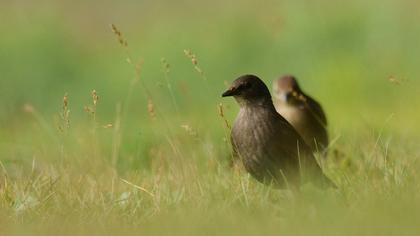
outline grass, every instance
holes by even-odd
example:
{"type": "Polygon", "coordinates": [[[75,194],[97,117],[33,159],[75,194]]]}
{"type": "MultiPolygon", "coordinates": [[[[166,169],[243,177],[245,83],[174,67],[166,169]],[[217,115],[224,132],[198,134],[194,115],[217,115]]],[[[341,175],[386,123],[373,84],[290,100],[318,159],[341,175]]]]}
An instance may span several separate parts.
{"type": "Polygon", "coordinates": [[[95,10],[84,13],[76,9],[97,9],[86,3],[50,3],[46,9],[41,3],[28,6],[1,4],[0,17],[8,17],[10,24],[0,25],[1,31],[10,32],[0,39],[0,69],[3,73],[0,86],[0,227],[4,235],[35,234],[96,234],[253,235],[257,234],[318,235],[418,235],[417,221],[420,210],[420,189],[418,132],[419,104],[417,92],[419,71],[417,54],[420,29],[409,12],[415,11],[417,3],[390,1],[352,1],[341,7],[327,0],[316,3],[287,1],[273,2],[264,7],[249,1],[228,5],[219,2],[203,5],[185,1],[175,4],[168,2],[142,4],[126,1],[122,4],[105,4],[101,11],[95,10]],[[268,83],[281,73],[296,73],[305,90],[319,100],[327,110],[332,147],[323,169],[338,185],[339,189],[322,191],[310,185],[302,186],[302,193],[298,195],[261,185],[239,168],[228,167],[231,154],[229,143],[230,126],[238,109],[233,100],[221,100],[220,94],[231,80],[244,73],[257,73],[268,83]],[[69,22],[63,9],[73,9],[78,18],[69,22]],[[111,21],[118,23],[110,29],[106,28],[111,21]]]}
{"type": "Polygon", "coordinates": [[[407,156],[405,148],[391,147],[381,141],[375,146],[373,141],[347,145],[350,150],[360,147],[350,158],[330,163],[329,174],[338,184],[339,190],[321,191],[309,185],[302,188],[302,195],[294,196],[287,192],[275,190],[257,183],[241,170],[231,169],[220,158],[221,153],[217,154],[208,151],[205,146],[211,143],[184,136],[176,140],[168,138],[168,144],[150,148],[151,163],[147,169],[141,167],[119,172],[118,168],[103,158],[104,154],[93,151],[92,143],[78,144],[76,148],[49,154],[58,158],[50,161],[31,160],[26,163],[6,163],[8,169],[4,169],[1,195],[2,227],[17,233],[24,226],[39,232],[64,233],[88,233],[92,231],[99,234],[117,232],[144,233],[213,234],[219,232],[227,234],[264,232],[270,234],[284,233],[291,234],[331,234],[352,235],[357,233],[370,234],[382,233],[389,235],[400,233],[408,234],[417,232],[415,221],[419,211],[418,161],[413,157],[407,156]]]}

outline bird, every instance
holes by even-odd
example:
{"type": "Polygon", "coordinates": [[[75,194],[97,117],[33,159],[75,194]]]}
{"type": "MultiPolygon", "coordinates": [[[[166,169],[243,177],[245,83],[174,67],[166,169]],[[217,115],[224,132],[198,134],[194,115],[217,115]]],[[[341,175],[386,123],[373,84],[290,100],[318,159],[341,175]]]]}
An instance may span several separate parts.
{"type": "Polygon", "coordinates": [[[240,107],[239,112],[232,127],[231,136],[231,141],[233,150],[241,161],[246,171],[259,182],[279,188],[293,188],[310,181],[320,187],[336,186],[323,172],[315,158],[310,148],[289,122],[278,113],[275,108],[268,88],[262,80],[256,76],[248,74],[241,76],[234,81],[228,90],[223,93],[222,97],[233,97],[240,107]]]}
{"type": "Polygon", "coordinates": [[[285,75],[273,81],[273,99],[274,105],[278,113],[284,117],[296,130],[310,147],[314,153],[321,153],[325,158],[329,141],[327,127],[327,119],[324,111],[321,105],[313,98],[302,91],[296,79],[293,75],[285,75]]]}

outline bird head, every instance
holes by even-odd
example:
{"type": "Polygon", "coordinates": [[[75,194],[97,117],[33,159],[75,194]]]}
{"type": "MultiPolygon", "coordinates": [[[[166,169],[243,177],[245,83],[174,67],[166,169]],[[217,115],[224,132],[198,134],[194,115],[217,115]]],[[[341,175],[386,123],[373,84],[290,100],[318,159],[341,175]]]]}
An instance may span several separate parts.
{"type": "Polygon", "coordinates": [[[233,96],[239,104],[240,106],[253,103],[257,104],[269,101],[271,101],[271,96],[269,91],[267,87],[261,79],[254,75],[245,75],[236,79],[232,84],[229,89],[222,94],[222,98],[223,97],[233,96]]]}
{"type": "Polygon", "coordinates": [[[275,98],[276,98],[285,103],[292,104],[299,103],[299,101],[303,98],[301,90],[299,86],[295,77],[291,75],[287,75],[281,77],[273,82],[273,91],[275,98]]]}

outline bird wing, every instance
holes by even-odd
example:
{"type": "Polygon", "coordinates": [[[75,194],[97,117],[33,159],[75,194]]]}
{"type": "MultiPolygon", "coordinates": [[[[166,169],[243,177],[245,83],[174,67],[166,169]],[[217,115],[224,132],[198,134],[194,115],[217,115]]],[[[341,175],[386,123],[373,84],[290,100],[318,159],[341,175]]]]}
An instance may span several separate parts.
{"type": "Polygon", "coordinates": [[[287,165],[283,167],[292,171],[299,171],[302,178],[304,175],[305,177],[304,181],[309,180],[323,186],[331,185],[331,181],[325,176],[320,166],[314,156],[310,148],[303,140],[294,128],[279,114],[276,119],[276,124],[272,127],[277,135],[271,139],[271,143],[268,155],[272,162],[281,162],[282,165],[287,165]]]}
{"type": "Polygon", "coordinates": [[[322,123],[322,124],[326,126],[327,124],[327,119],[324,111],[319,103],[311,97],[305,94],[307,101],[306,101],[308,106],[311,111],[322,123]]]}
{"type": "Polygon", "coordinates": [[[277,156],[276,154],[287,154],[283,156],[298,157],[302,160],[296,159],[292,161],[296,162],[303,161],[309,164],[313,165],[317,164],[315,159],[310,148],[303,140],[303,139],[297,132],[289,122],[279,115],[275,122],[277,123],[274,127],[276,136],[280,136],[272,139],[273,144],[269,146],[273,147],[272,155],[277,156]]]}

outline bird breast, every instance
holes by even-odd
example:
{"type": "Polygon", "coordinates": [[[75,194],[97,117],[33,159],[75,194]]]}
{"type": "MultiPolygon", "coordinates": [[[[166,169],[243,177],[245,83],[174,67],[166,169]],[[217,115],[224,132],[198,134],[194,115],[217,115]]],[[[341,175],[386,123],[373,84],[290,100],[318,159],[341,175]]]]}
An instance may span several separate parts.
{"type": "Polygon", "coordinates": [[[240,155],[245,159],[250,160],[257,161],[261,158],[266,155],[267,147],[274,134],[273,125],[270,121],[270,114],[263,109],[253,109],[241,108],[241,109],[235,122],[232,133],[235,146],[240,155]]]}
{"type": "Polygon", "coordinates": [[[294,106],[284,105],[277,105],[275,107],[278,113],[282,115],[289,123],[294,124],[299,124],[304,123],[304,114],[305,112],[303,108],[294,106]]]}

